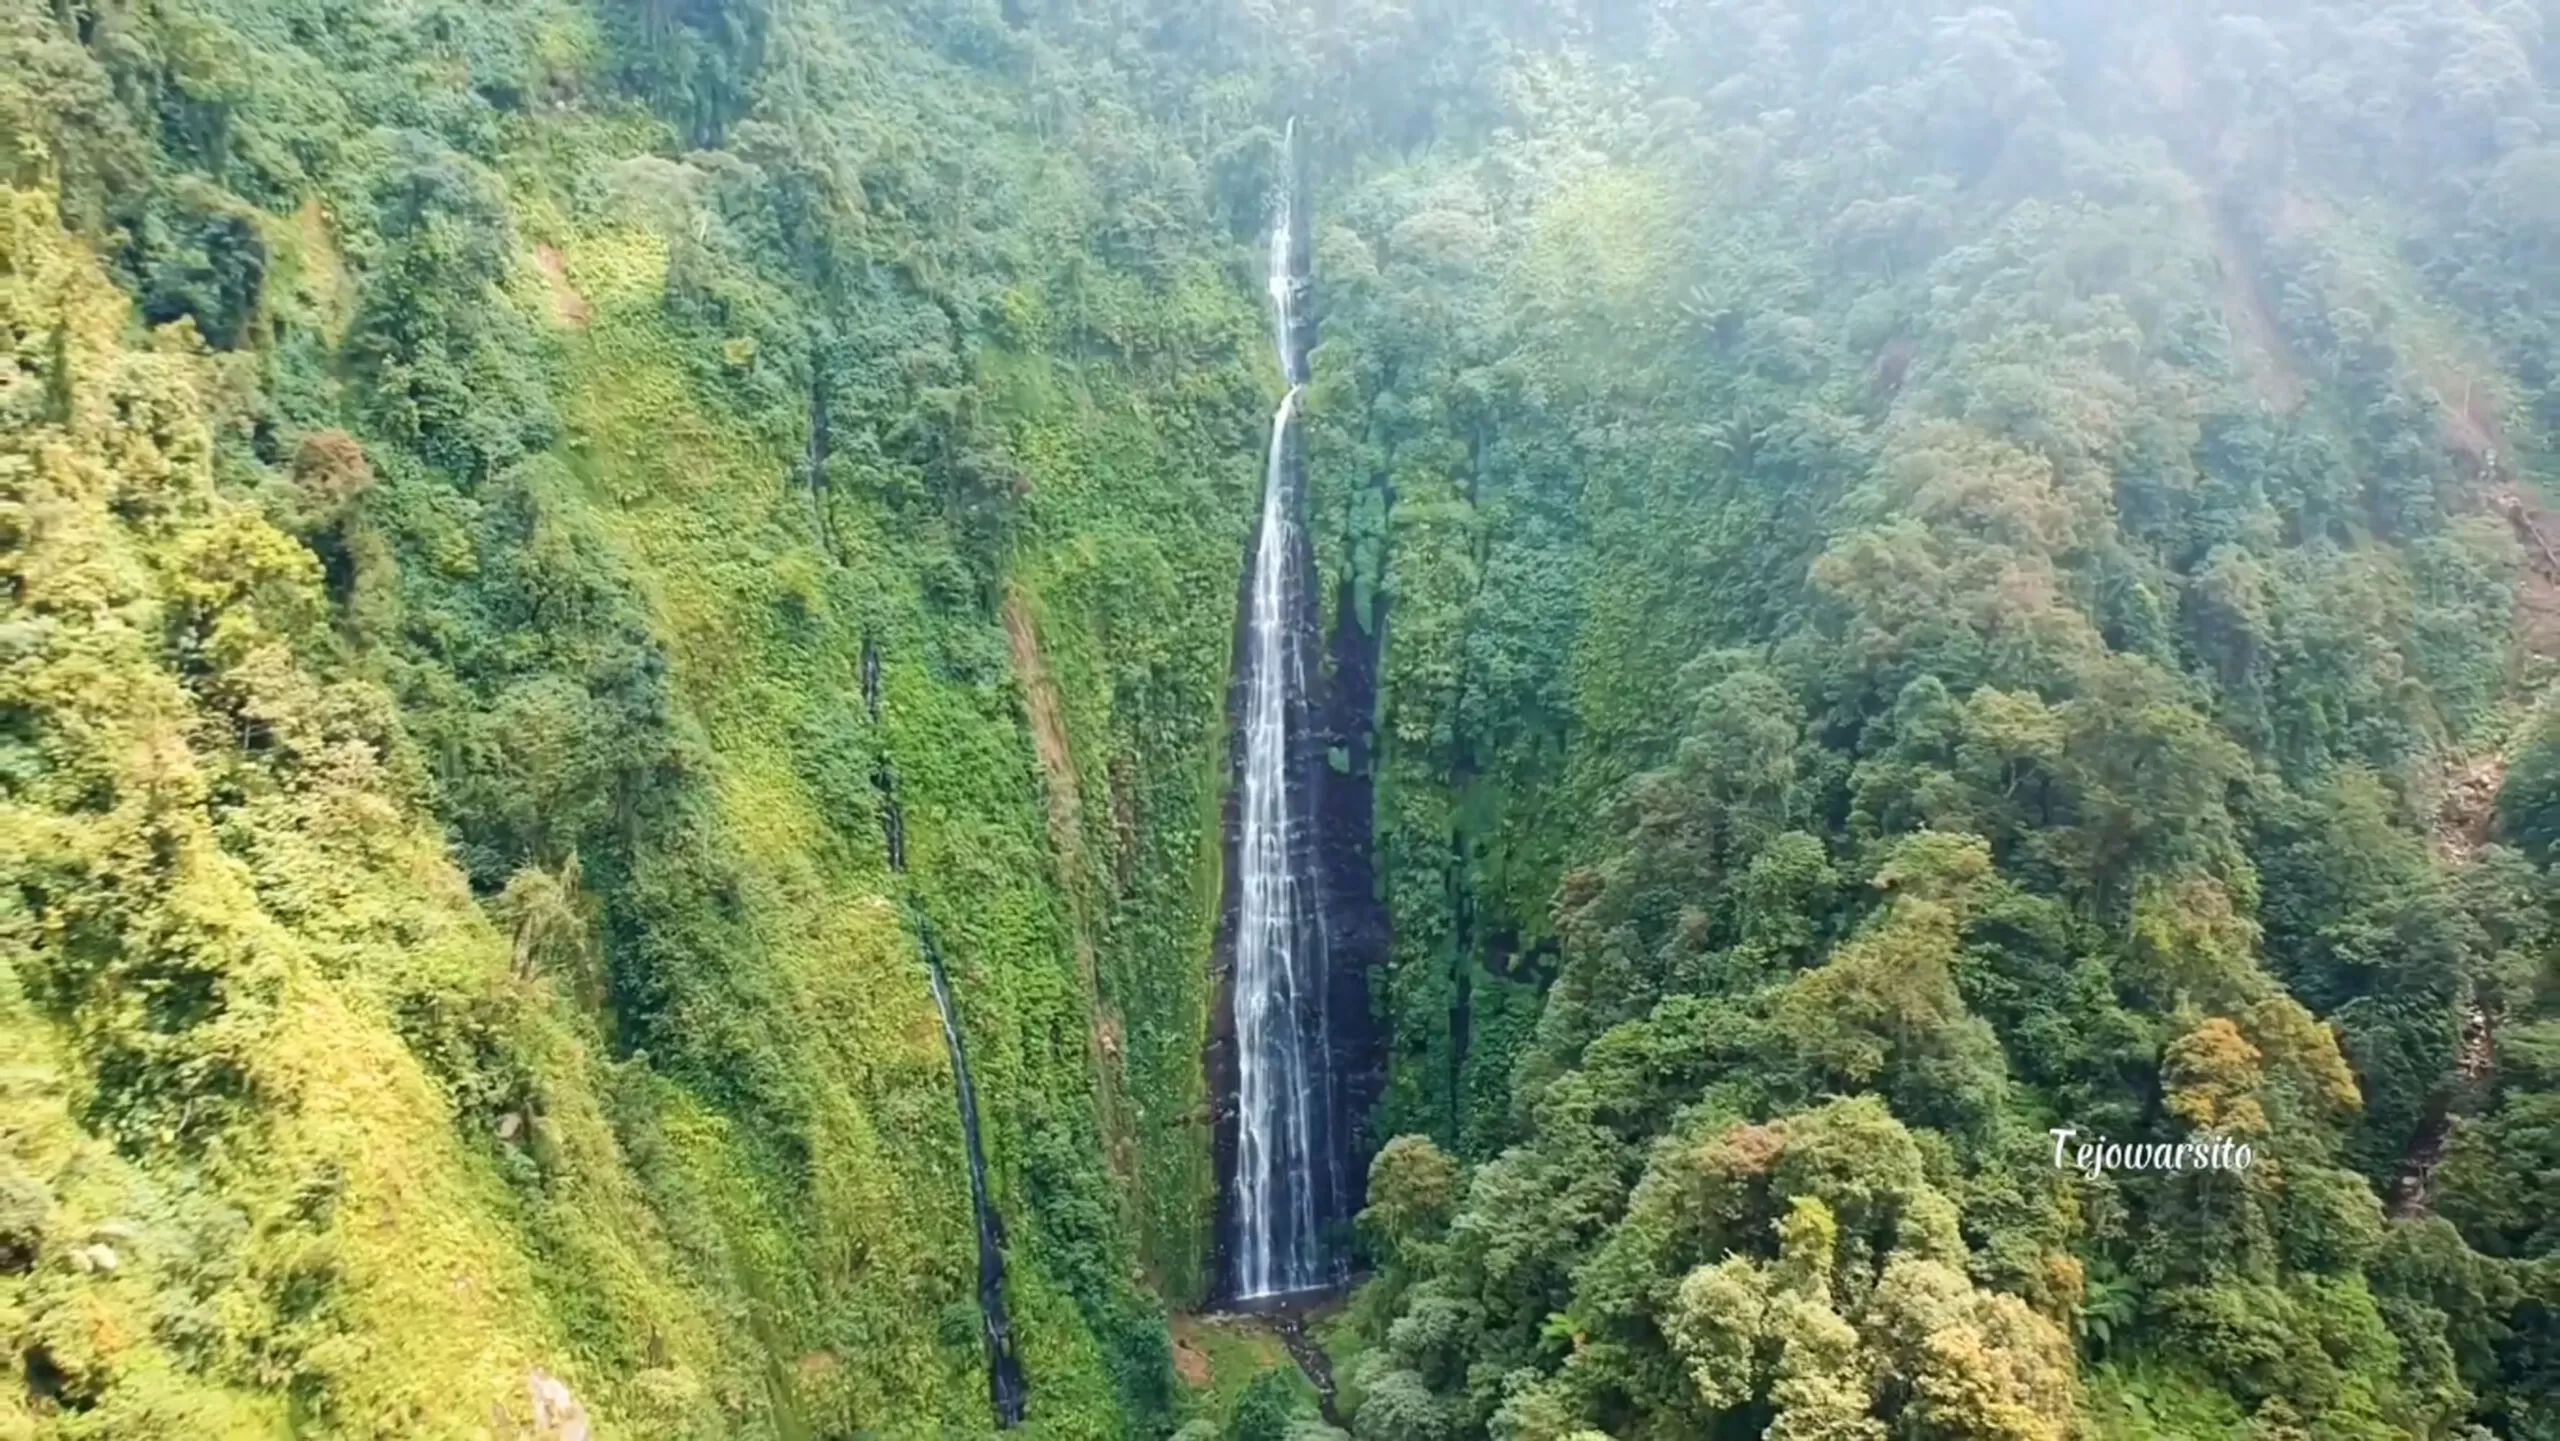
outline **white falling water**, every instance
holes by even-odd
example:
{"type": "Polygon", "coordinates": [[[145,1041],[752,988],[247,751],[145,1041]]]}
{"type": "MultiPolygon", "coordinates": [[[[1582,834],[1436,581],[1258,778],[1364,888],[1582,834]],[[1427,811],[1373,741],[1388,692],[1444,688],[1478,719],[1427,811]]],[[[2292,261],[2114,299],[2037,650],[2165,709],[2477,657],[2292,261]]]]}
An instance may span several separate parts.
{"type": "MultiPolygon", "coordinates": [[[[1267,283],[1273,306],[1275,349],[1283,377],[1291,386],[1282,404],[1282,416],[1286,415],[1304,377],[1293,339],[1295,280],[1293,272],[1293,216],[1284,191],[1271,239],[1267,283]]],[[[1276,445],[1270,462],[1276,474],[1280,459],[1276,445]]]]}
{"type": "Polygon", "coordinates": [[[1322,934],[1311,911],[1316,893],[1299,860],[1289,781],[1292,699],[1304,693],[1302,652],[1291,634],[1297,614],[1292,501],[1283,451],[1305,377],[1293,343],[1293,227],[1285,198],[1272,236],[1269,267],[1276,350],[1288,388],[1274,416],[1250,595],[1248,674],[1238,865],[1241,885],[1233,980],[1239,1087],[1235,1195],[1235,1293],[1240,1300],[1311,1289],[1328,1280],[1318,1229],[1318,1186],[1331,1165],[1327,1130],[1330,1084],[1322,1019],[1321,968],[1309,942],[1322,934]]]}

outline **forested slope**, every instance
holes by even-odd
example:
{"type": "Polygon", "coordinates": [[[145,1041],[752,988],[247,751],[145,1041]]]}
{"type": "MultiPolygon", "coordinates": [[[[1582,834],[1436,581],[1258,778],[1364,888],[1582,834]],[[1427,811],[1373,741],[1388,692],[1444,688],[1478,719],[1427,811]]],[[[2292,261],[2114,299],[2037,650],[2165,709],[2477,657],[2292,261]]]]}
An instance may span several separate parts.
{"type": "MultiPolygon", "coordinates": [[[[1208,1297],[1210,981],[1234,609],[1274,398],[1257,252],[1291,113],[1310,152],[1316,337],[1303,434],[1335,667],[1377,675],[1374,735],[1342,716],[1334,765],[1369,780],[1391,956],[1372,993],[1387,1056],[1365,1238],[1375,1270],[1336,1335],[1347,1424],[1367,1438],[2554,1436],[2553,846],[2560,843],[2560,520],[2543,512],[2560,412],[2560,12],[2541,4],[1341,3],[915,3],[0,2],[0,335],[0,858],[0,1321],[14,1365],[0,1436],[321,1435],[933,1436],[991,1427],[962,1126],[918,936],[936,939],[976,1084],[1032,1435],[1165,1435],[1186,1413],[1161,1314],[1208,1297]],[[2248,1173],[2088,1177],[2054,1164],[2052,1127],[2134,1141],[2219,1129],[2252,1142],[2248,1173]]],[[[1263,1388],[1235,1434],[1276,1436],[1286,1392],[1263,1388]]]]}
{"type": "Polygon", "coordinates": [[[11,310],[10,1049],[31,1046],[8,1186],[14,1428],[97,1436],[307,1433],[458,1436],[533,1424],[535,1366],[613,1435],[910,1435],[990,1427],[962,1131],[915,927],[929,925],[953,979],[1009,1244],[1011,1309],[1040,1434],[1112,1436],[1170,1415],[1172,1378],[1156,1294],[1196,1295],[1208,1189],[1199,1074],[1229,593],[1258,474],[1260,320],[1180,159],[1143,129],[1115,144],[1112,82],[1061,78],[1094,162],[1042,147],[1040,98],[953,56],[1013,66],[1022,42],[860,7],[800,13],[260,4],[10,12],[11,310]],[[152,377],[147,409],[118,390],[125,365],[152,377]],[[894,784],[900,876],[875,787],[894,784]],[[388,1116],[346,1110],[378,1082],[388,1116]]]}
{"type": "Polygon", "coordinates": [[[1389,495],[1382,844],[1395,896],[1397,1079],[1383,1127],[1428,1133],[1381,1155],[1369,1220],[1387,1258],[1367,1308],[1361,1436],[2415,1436],[2551,1434],[2548,1261],[2516,1228],[2538,1197],[2552,914],[2544,863],[2552,529],[2536,490],[2554,430],[2549,15],[2524,6],[2073,7],[1701,6],[1593,21],[1584,49],[1512,69],[1515,132],[1389,169],[1335,211],[1326,406],[1351,531],[1389,495]],[[2252,1141],[2247,1173],[2081,1175],[2049,1130],[2131,1142],[2213,1130],[2252,1141]]]}

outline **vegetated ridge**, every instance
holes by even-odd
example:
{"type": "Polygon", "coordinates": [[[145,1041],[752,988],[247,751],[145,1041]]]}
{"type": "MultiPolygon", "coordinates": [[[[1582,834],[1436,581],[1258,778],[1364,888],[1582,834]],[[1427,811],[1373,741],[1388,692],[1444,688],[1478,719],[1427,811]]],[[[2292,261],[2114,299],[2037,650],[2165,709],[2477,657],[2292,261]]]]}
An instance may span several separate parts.
{"type": "Polygon", "coordinates": [[[1786,1438],[2558,1438],[2553,847],[2560,842],[2552,439],[2560,427],[2560,13],[2530,0],[2107,6],[1712,0],[1213,6],[1182,0],[0,4],[0,1188],[0,1437],[962,1435],[1103,1436],[1548,1441],[1786,1438]],[[1314,345],[1295,414],[1313,571],[1323,880],[1372,983],[1335,1058],[1369,1171],[1355,1292],[1270,1336],[1209,1316],[1222,1092],[1211,1069],[1237,623],[1279,390],[1262,269],[1296,115],[1314,345]],[[2052,1162],[2053,1127],[2140,1141],[2214,1130],[2251,1141],[2249,1172],[2087,1175],[2052,1162]]]}

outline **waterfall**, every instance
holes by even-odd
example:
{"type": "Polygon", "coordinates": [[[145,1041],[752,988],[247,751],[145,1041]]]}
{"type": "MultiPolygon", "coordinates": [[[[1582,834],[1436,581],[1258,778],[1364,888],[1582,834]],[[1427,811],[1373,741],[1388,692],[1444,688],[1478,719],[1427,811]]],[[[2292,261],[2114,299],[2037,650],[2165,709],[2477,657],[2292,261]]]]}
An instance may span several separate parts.
{"type": "MultiPolygon", "coordinates": [[[[1298,354],[1294,332],[1296,279],[1294,262],[1295,218],[1287,190],[1282,192],[1270,241],[1266,286],[1272,301],[1275,349],[1281,373],[1289,388],[1275,422],[1275,440],[1270,463],[1276,473],[1280,463],[1276,437],[1305,378],[1302,357],[1298,354]]],[[[1292,120],[1288,137],[1294,154],[1294,124],[1292,120]]],[[[1265,521],[1270,520],[1267,503],[1265,521]]]]}
{"type": "MultiPolygon", "coordinates": [[[[990,1402],[1000,1429],[1021,1425],[1026,1412],[1027,1388],[1011,1335],[1006,1293],[1003,1226],[989,1193],[977,1104],[957,1012],[941,952],[918,899],[906,883],[907,868],[902,817],[894,771],[883,745],[876,754],[872,779],[878,793],[887,861],[906,896],[907,919],[922,955],[951,1066],[969,1184],[977,1254],[977,1300],[986,1351],[990,1402]]],[[[880,659],[874,640],[866,634],[861,651],[860,683],[866,714],[876,723],[880,704],[880,659]]]]}
{"type": "Polygon", "coordinates": [[[1306,376],[1293,313],[1298,284],[1294,216],[1285,190],[1270,244],[1268,288],[1273,303],[1275,350],[1287,388],[1273,417],[1259,530],[1254,548],[1244,641],[1245,695],[1240,727],[1243,755],[1236,862],[1238,889],[1232,980],[1236,1091],[1230,1288],[1236,1299],[1247,1300],[1313,1289],[1337,1279],[1325,1252],[1323,1228],[1337,1217],[1340,1181],[1325,995],[1324,930],[1296,759],[1303,755],[1308,671],[1291,433],[1306,376]]]}
{"type": "Polygon", "coordinates": [[[1006,1302],[1002,1224],[990,1200],[974,1090],[947,976],[932,932],[919,914],[914,921],[954,1075],[969,1178],[978,1257],[977,1286],[982,1338],[987,1349],[990,1399],[1000,1427],[1019,1425],[1025,1416],[1026,1388],[1013,1345],[1006,1302]]]}

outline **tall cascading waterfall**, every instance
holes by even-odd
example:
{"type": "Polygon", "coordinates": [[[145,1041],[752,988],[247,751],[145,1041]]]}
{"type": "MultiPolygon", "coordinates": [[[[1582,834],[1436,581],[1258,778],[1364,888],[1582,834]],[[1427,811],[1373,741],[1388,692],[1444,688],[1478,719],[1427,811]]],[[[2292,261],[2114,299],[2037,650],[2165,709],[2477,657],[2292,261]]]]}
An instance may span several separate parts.
{"type": "Polygon", "coordinates": [[[1306,374],[1296,304],[1303,277],[1293,197],[1284,190],[1270,244],[1268,276],[1277,357],[1287,388],[1272,419],[1264,495],[1240,634],[1244,692],[1237,720],[1241,760],[1236,816],[1231,990],[1235,1100],[1226,1219],[1226,1287],[1232,1299],[1248,1301],[1317,1289],[1340,1279],[1325,1234],[1341,1215],[1343,1166],[1328,1023],[1326,945],[1321,879],[1313,861],[1307,759],[1312,608],[1308,605],[1294,426],[1306,374]]]}

